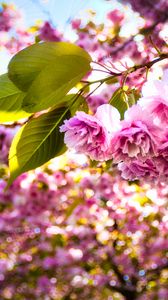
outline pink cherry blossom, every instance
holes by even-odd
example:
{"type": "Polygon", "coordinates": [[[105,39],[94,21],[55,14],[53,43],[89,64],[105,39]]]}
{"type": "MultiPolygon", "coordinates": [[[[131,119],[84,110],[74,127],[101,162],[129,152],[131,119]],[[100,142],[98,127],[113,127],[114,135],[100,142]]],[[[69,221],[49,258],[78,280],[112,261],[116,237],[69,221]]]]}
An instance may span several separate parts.
{"type": "Polygon", "coordinates": [[[152,0],[154,1],[148,0],[123,0],[123,2],[125,2],[130,3],[133,9],[134,10],[138,12],[144,18],[145,16],[145,18],[155,22],[155,21],[159,21],[164,22],[166,19],[167,15],[166,15],[168,7],[168,4],[167,0],[152,0]]]}
{"type": "Polygon", "coordinates": [[[58,42],[63,40],[63,37],[61,33],[48,22],[46,20],[42,26],[39,31],[39,35],[40,39],[44,41],[48,41],[53,42],[53,41],[58,42]]]}
{"type": "Polygon", "coordinates": [[[159,128],[154,125],[151,117],[140,108],[142,107],[135,105],[126,111],[124,120],[121,123],[121,128],[114,136],[111,141],[110,151],[112,152],[115,162],[125,161],[126,160],[130,160],[134,158],[144,161],[148,158],[150,158],[157,155],[157,146],[159,142],[159,128]]]}
{"type": "Polygon", "coordinates": [[[72,20],[71,24],[73,29],[79,29],[81,24],[81,20],[79,19],[74,19],[76,20],[72,20]]]}
{"type": "Polygon", "coordinates": [[[119,163],[118,168],[121,172],[121,175],[124,179],[129,180],[133,180],[140,179],[145,177],[156,178],[159,174],[153,161],[153,160],[148,159],[144,162],[139,160],[133,160],[129,162],[123,162],[119,163]]]}
{"type": "Polygon", "coordinates": [[[155,119],[155,122],[158,124],[164,123],[164,127],[167,123],[168,117],[168,71],[167,69],[164,73],[162,80],[150,80],[145,83],[142,89],[142,93],[143,97],[138,101],[139,105],[145,110],[152,114],[155,119]]]}
{"type": "Polygon", "coordinates": [[[107,14],[107,18],[112,22],[115,24],[117,23],[119,24],[123,21],[124,17],[124,15],[120,10],[116,9],[111,11],[107,14]]]}
{"type": "Polygon", "coordinates": [[[4,3],[2,11],[0,13],[0,31],[3,31],[8,32],[13,27],[17,25],[19,26],[20,21],[22,20],[22,16],[20,12],[11,4],[9,5],[5,5],[4,3]]]}
{"type": "Polygon", "coordinates": [[[65,121],[64,125],[61,126],[60,131],[65,133],[65,142],[68,147],[73,148],[79,153],[83,153],[89,156],[94,160],[107,160],[111,158],[110,154],[108,152],[110,141],[111,133],[116,129],[120,119],[119,112],[115,108],[108,104],[105,104],[98,107],[96,114],[93,116],[80,111],[76,113],[76,115],[70,119],[65,121]]]}
{"type": "Polygon", "coordinates": [[[164,136],[163,137],[161,145],[159,147],[159,154],[164,157],[167,161],[168,164],[168,131],[166,131],[164,136]]]}

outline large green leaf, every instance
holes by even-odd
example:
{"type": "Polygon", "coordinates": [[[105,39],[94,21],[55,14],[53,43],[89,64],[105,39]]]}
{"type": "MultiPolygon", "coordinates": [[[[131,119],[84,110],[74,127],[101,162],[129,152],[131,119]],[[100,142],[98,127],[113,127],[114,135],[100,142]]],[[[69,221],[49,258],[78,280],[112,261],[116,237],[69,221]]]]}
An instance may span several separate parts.
{"type": "Polygon", "coordinates": [[[62,154],[64,145],[63,138],[63,134],[59,132],[59,126],[62,124],[63,120],[70,117],[70,113],[64,106],[63,108],[59,108],[44,114],[38,117],[31,120],[19,130],[14,139],[11,146],[9,156],[9,161],[10,175],[9,184],[11,184],[16,177],[22,173],[40,166],[54,157],[62,154]]]}
{"type": "Polygon", "coordinates": [[[9,78],[23,91],[28,91],[23,101],[23,108],[29,112],[36,112],[47,108],[56,105],[57,103],[61,103],[62,99],[84,76],[90,69],[91,58],[88,53],[78,46],[69,43],[61,42],[46,42],[33,45],[21,51],[14,56],[9,64],[9,78]]]}
{"type": "Polygon", "coordinates": [[[112,96],[109,102],[109,104],[110,104],[116,108],[117,108],[120,113],[121,117],[122,120],[124,118],[124,114],[125,112],[128,108],[128,103],[126,102],[127,98],[127,96],[123,90],[124,89],[120,88],[116,90],[112,96]]]}
{"type": "Polygon", "coordinates": [[[59,58],[57,63],[56,63],[51,66],[46,67],[38,76],[31,86],[28,92],[23,101],[23,109],[29,112],[35,112],[51,107],[56,104],[62,103],[62,99],[79,81],[86,73],[86,68],[84,73],[83,70],[86,62],[83,58],[75,57],[71,57],[71,59],[68,57],[63,58],[59,58]]]}
{"type": "Polygon", "coordinates": [[[7,74],[4,74],[0,76],[0,123],[10,122],[19,120],[20,119],[28,117],[31,114],[29,114],[24,111],[23,112],[22,106],[23,98],[25,97],[25,93],[19,90],[8,77],[7,74]]]}

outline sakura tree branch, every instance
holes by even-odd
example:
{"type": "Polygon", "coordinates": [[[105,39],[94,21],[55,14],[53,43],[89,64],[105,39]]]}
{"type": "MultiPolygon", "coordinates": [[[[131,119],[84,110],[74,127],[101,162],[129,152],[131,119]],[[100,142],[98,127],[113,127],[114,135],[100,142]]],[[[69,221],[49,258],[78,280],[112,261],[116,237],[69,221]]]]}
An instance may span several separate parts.
{"type": "Polygon", "coordinates": [[[119,77],[125,74],[126,75],[128,75],[140,69],[146,68],[149,69],[155,64],[163,60],[168,59],[168,53],[161,53],[160,56],[151,61],[149,61],[145,63],[137,65],[134,66],[129,68],[125,71],[117,73],[113,72],[111,73],[114,75],[93,81],[87,82],[86,86],[88,86],[97,83],[102,83],[102,84],[116,77],[119,77]]]}

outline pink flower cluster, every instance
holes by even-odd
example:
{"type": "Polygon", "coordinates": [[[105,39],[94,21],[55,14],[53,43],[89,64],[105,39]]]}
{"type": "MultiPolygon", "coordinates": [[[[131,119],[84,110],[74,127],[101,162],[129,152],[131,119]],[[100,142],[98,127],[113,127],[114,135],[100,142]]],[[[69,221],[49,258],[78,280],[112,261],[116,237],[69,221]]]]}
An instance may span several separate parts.
{"type": "Polygon", "coordinates": [[[119,112],[115,108],[108,104],[104,104],[99,106],[94,116],[81,112],[77,112],[76,116],[70,119],[65,121],[65,124],[61,126],[61,132],[65,132],[65,142],[68,147],[73,148],[79,153],[84,153],[94,160],[100,161],[112,159],[122,173],[122,177],[129,180],[133,180],[148,176],[151,178],[158,178],[162,181],[168,174],[168,127],[167,123],[168,113],[168,73],[165,72],[162,80],[147,81],[142,90],[142,96],[138,101],[138,103],[129,108],[125,113],[124,120],[120,120],[119,112]]]}
{"type": "Polygon", "coordinates": [[[13,26],[15,27],[18,22],[19,21],[20,21],[22,17],[19,11],[18,12],[12,4],[10,5],[3,4],[2,7],[2,9],[0,13],[0,31],[3,31],[8,32],[13,26]]]}
{"type": "Polygon", "coordinates": [[[103,291],[107,286],[112,296],[118,291],[120,299],[132,299],[131,290],[137,293],[137,300],[151,300],[158,296],[158,299],[167,300],[168,294],[168,289],[165,283],[167,279],[168,251],[168,241],[167,237],[168,223],[167,195],[168,189],[165,183],[156,186],[144,184],[140,187],[134,183],[130,185],[119,176],[117,172],[113,175],[95,172],[83,165],[78,165],[74,162],[76,158],[70,160],[58,171],[56,167],[58,158],[43,168],[19,176],[14,182],[8,191],[4,192],[5,181],[2,177],[0,184],[0,206],[1,210],[0,227],[0,254],[6,253],[0,256],[0,294],[2,299],[16,299],[20,297],[26,300],[45,299],[65,299],[72,289],[74,298],[82,300],[91,299],[105,300],[103,291]],[[128,298],[124,297],[125,290],[130,294],[128,298]],[[157,286],[150,285],[152,280],[156,282],[157,286]]]}
{"type": "Polygon", "coordinates": [[[117,24],[121,25],[123,20],[124,20],[124,15],[120,10],[116,9],[111,11],[107,14],[107,18],[114,24],[117,24]]]}
{"type": "MultiPolygon", "coordinates": [[[[156,52],[149,38],[150,35],[155,44],[159,49],[163,53],[167,51],[166,40],[163,33],[166,29],[166,22],[168,18],[167,11],[167,0],[159,1],[140,1],[124,0],[120,2],[124,5],[127,2],[131,3],[134,10],[138,11],[145,20],[145,24],[143,25],[137,24],[135,30],[140,33],[136,34],[138,38],[131,36],[135,33],[130,31],[130,35],[126,37],[121,33],[122,30],[126,30],[127,23],[125,15],[121,10],[115,9],[107,13],[105,25],[99,23],[95,23],[94,19],[86,23],[79,19],[72,21],[72,29],[76,32],[77,36],[76,44],[88,51],[95,60],[106,62],[113,61],[113,63],[121,61],[123,63],[131,60],[134,64],[141,64],[156,57],[156,52]]],[[[137,71],[137,78],[129,75],[126,82],[137,86],[141,85],[140,77],[137,71]]],[[[128,20],[131,29],[131,13],[130,16],[128,20]]],[[[141,80],[143,81],[143,75],[141,80]]]]}
{"type": "Polygon", "coordinates": [[[39,36],[40,40],[53,42],[55,42],[53,41],[58,42],[63,40],[63,35],[47,21],[46,22],[45,21],[39,30],[39,36]]]}
{"type": "Polygon", "coordinates": [[[64,125],[61,126],[60,131],[65,133],[65,142],[70,148],[74,148],[79,153],[84,153],[90,156],[91,159],[96,160],[105,161],[110,159],[109,146],[110,148],[111,133],[115,127],[115,123],[119,123],[120,118],[119,113],[115,108],[107,104],[99,106],[94,116],[89,115],[83,112],[77,112],[76,116],[72,117],[70,120],[66,120],[64,125]],[[110,123],[110,128],[108,127],[110,123]]]}
{"type": "Polygon", "coordinates": [[[43,22],[41,26],[34,26],[35,31],[34,33],[30,32],[33,31],[26,28],[24,22],[23,17],[20,11],[15,8],[15,6],[11,5],[2,4],[2,7],[0,13],[0,47],[4,48],[8,50],[11,55],[34,43],[35,38],[41,40],[46,41],[57,42],[65,40],[62,33],[61,33],[55,28],[47,21],[43,22]]]}
{"type": "Polygon", "coordinates": [[[1,47],[9,51],[10,54],[13,54],[30,45],[34,42],[34,38],[32,34],[25,28],[22,14],[14,5],[10,4],[2,4],[0,10],[0,47],[1,47]]]}
{"type": "Polygon", "coordinates": [[[168,12],[167,14],[168,6],[168,1],[166,0],[152,0],[154,1],[148,0],[123,0],[123,2],[125,2],[130,3],[133,9],[133,10],[138,11],[141,16],[151,20],[154,21],[159,21],[163,22],[168,19],[168,12]]]}

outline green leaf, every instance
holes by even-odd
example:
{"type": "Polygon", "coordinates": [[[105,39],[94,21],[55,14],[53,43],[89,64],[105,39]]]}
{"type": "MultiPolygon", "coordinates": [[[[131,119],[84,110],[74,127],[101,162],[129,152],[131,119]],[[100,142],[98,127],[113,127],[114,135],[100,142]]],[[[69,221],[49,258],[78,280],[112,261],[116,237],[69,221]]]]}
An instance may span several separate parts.
{"type": "Polygon", "coordinates": [[[140,95],[137,90],[133,89],[127,92],[127,94],[129,107],[130,107],[135,104],[136,104],[140,97],[140,95]]]}
{"type": "Polygon", "coordinates": [[[83,72],[83,67],[81,66],[86,66],[86,61],[82,58],[74,57],[70,59],[69,57],[63,58],[59,58],[57,63],[56,63],[51,66],[46,67],[39,75],[33,83],[23,101],[23,109],[29,112],[35,112],[46,109],[55,105],[56,104],[62,104],[62,98],[81,80],[88,70],[88,69],[83,72]]]}
{"type": "Polygon", "coordinates": [[[35,44],[21,51],[14,56],[9,64],[9,78],[23,91],[28,91],[23,101],[23,108],[29,112],[35,112],[46,109],[55,105],[61,103],[62,99],[86,74],[90,69],[91,58],[87,52],[78,46],[69,43],[61,42],[47,42],[43,43],[35,44]]]}
{"type": "Polygon", "coordinates": [[[123,88],[120,88],[116,90],[112,96],[112,97],[109,102],[109,104],[110,104],[116,108],[117,108],[120,113],[121,117],[122,120],[124,118],[124,114],[125,112],[128,108],[128,103],[126,102],[127,98],[127,97],[126,93],[121,89],[123,88]]]}
{"type": "Polygon", "coordinates": [[[23,91],[27,91],[37,76],[44,68],[53,63],[55,59],[68,56],[70,57],[75,55],[76,56],[83,57],[87,61],[91,62],[91,58],[88,53],[81,48],[73,44],[65,42],[45,42],[41,43],[37,43],[26,48],[22,50],[15,55],[10,62],[8,67],[9,71],[9,76],[14,83],[23,91]]]}
{"type": "Polygon", "coordinates": [[[10,177],[8,185],[12,183],[14,179],[22,173],[38,167],[50,160],[53,157],[61,155],[65,149],[63,149],[64,145],[63,134],[59,132],[59,128],[62,123],[64,119],[70,118],[70,113],[67,108],[63,107],[49,112],[31,120],[25,125],[21,128],[14,138],[10,150],[9,155],[9,159],[10,177]]]}
{"type": "Polygon", "coordinates": [[[25,93],[24,93],[17,88],[10,79],[9,79],[7,74],[4,74],[0,76],[0,123],[10,122],[25,118],[31,115],[29,114],[24,111],[23,112],[22,106],[23,98],[25,97],[25,93]]]}

